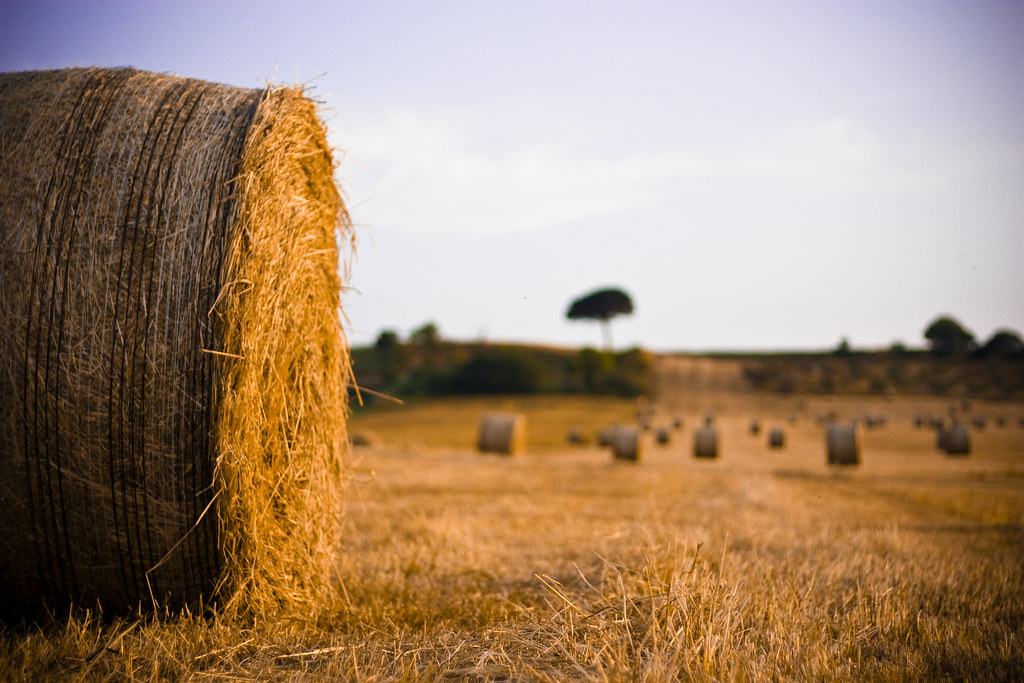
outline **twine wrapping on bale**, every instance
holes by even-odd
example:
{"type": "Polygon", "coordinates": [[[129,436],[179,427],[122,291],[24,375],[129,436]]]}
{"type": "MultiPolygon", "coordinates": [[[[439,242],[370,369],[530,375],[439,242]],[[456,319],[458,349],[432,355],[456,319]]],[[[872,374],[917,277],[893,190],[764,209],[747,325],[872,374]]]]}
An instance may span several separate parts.
{"type": "Polygon", "coordinates": [[[508,455],[513,455],[522,451],[525,445],[526,431],[526,415],[510,413],[489,413],[482,418],[479,425],[478,442],[478,450],[483,453],[494,453],[508,455]]]}
{"type": "Polygon", "coordinates": [[[340,319],[340,242],[351,238],[351,225],[333,177],[334,163],[315,104],[296,88],[245,89],[130,69],[79,68],[0,75],[0,238],[0,340],[7,368],[0,383],[0,608],[20,612],[69,603],[100,603],[109,611],[156,605],[193,606],[212,602],[235,614],[315,613],[333,600],[341,510],[349,359],[340,319]]]}
{"type": "Polygon", "coordinates": [[[828,464],[849,465],[857,465],[860,461],[860,450],[858,428],[856,424],[842,425],[833,423],[828,426],[826,433],[827,459],[828,464]]]}
{"type": "Polygon", "coordinates": [[[718,440],[717,429],[709,424],[695,431],[694,440],[694,456],[698,458],[717,458],[718,452],[718,440]]]}

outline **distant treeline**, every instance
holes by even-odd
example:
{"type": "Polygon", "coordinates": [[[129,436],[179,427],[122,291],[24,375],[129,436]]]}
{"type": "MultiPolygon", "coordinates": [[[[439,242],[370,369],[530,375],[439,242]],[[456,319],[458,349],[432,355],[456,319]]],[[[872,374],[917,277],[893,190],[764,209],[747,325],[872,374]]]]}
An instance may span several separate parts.
{"type": "MultiPolygon", "coordinates": [[[[611,354],[588,347],[578,350],[507,344],[453,342],[441,339],[436,327],[431,324],[418,329],[404,343],[391,331],[382,332],[373,346],[353,348],[352,354],[353,367],[358,386],[398,398],[475,394],[581,393],[638,396],[648,391],[652,356],[639,348],[611,354]]],[[[371,393],[362,396],[365,405],[375,401],[371,393]]]]}
{"type": "MultiPolygon", "coordinates": [[[[382,331],[373,345],[352,349],[353,368],[359,387],[371,390],[362,395],[364,405],[376,403],[375,392],[398,398],[476,394],[588,393],[635,397],[649,392],[652,382],[653,355],[639,348],[609,354],[592,348],[572,349],[480,342],[455,342],[442,339],[436,325],[427,323],[402,341],[394,331],[382,331]]],[[[1016,332],[1001,330],[984,344],[977,344],[969,333],[949,318],[939,318],[925,331],[930,350],[911,350],[899,343],[884,351],[854,351],[844,339],[834,351],[790,353],[705,354],[741,363],[744,378],[750,389],[788,394],[914,394],[1024,401],[1024,344],[1016,332]]]]}
{"type": "Polygon", "coordinates": [[[886,351],[830,353],[749,354],[731,356],[742,363],[744,376],[751,388],[780,393],[825,394],[908,394],[982,398],[1001,400],[1024,400],[1024,357],[1015,355],[997,355],[981,353],[953,354],[937,354],[933,352],[892,349],[886,351]]]}

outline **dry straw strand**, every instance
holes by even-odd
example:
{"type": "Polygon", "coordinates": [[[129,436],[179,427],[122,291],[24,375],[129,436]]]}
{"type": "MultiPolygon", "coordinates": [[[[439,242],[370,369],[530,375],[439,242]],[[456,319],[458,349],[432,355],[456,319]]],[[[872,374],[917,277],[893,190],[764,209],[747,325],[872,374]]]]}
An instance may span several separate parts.
{"type": "Polygon", "coordinates": [[[298,88],[245,89],[132,69],[79,68],[0,75],[0,183],[5,201],[0,208],[0,334],[7,370],[0,378],[0,584],[0,609],[18,612],[71,602],[100,602],[109,610],[148,604],[191,605],[214,599],[240,613],[312,612],[333,600],[331,575],[340,521],[349,359],[340,321],[339,253],[352,228],[333,177],[334,163],[316,107],[298,88]]]}

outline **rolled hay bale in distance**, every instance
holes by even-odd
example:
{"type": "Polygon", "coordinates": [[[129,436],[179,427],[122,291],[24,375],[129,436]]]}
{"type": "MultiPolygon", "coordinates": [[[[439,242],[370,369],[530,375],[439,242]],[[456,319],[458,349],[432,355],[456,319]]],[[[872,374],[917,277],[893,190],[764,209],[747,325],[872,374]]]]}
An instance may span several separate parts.
{"type": "Polygon", "coordinates": [[[307,619],[333,601],[341,522],[349,360],[340,319],[339,247],[351,238],[351,225],[333,176],[334,162],[316,105],[297,88],[245,89],[132,69],[75,68],[65,70],[0,74],[0,231],[0,346],[5,368],[0,381],[0,606],[13,615],[99,602],[107,613],[143,607],[217,604],[223,614],[300,614],[307,619]]]}
{"type": "Polygon", "coordinates": [[[827,460],[828,464],[847,465],[857,465],[860,461],[859,429],[856,423],[845,425],[833,423],[826,428],[826,440],[827,460]]]}
{"type": "Polygon", "coordinates": [[[667,427],[660,427],[656,432],[656,440],[658,444],[662,445],[666,445],[670,443],[671,439],[671,430],[667,427]]]}
{"type": "Polygon", "coordinates": [[[578,427],[572,427],[567,431],[566,440],[568,444],[576,446],[585,445],[588,440],[582,429],[578,427]]]}
{"type": "Polygon", "coordinates": [[[521,414],[496,412],[487,414],[482,417],[479,426],[477,446],[480,452],[513,455],[524,450],[526,435],[526,416],[521,414]]]}
{"type": "Polygon", "coordinates": [[[944,432],[942,440],[942,448],[947,455],[966,455],[970,454],[971,449],[969,433],[965,425],[959,422],[954,422],[944,432]]]}
{"type": "Polygon", "coordinates": [[[769,432],[768,445],[772,448],[782,448],[785,444],[785,431],[781,428],[774,428],[769,432]]]}
{"type": "Polygon", "coordinates": [[[598,446],[605,447],[611,446],[615,435],[622,425],[616,424],[612,424],[606,426],[598,431],[597,438],[598,446]]]}
{"type": "Polygon", "coordinates": [[[610,444],[614,458],[620,460],[639,461],[642,455],[642,429],[635,426],[621,426],[615,430],[610,439],[610,444]]]}
{"type": "Polygon", "coordinates": [[[749,425],[748,430],[751,435],[756,436],[760,433],[761,429],[761,425],[759,419],[752,419],[749,425]]]}
{"type": "Polygon", "coordinates": [[[717,429],[713,426],[707,425],[698,429],[694,435],[694,457],[701,458],[717,458],[718,454],[718,436],[717,429]]]}

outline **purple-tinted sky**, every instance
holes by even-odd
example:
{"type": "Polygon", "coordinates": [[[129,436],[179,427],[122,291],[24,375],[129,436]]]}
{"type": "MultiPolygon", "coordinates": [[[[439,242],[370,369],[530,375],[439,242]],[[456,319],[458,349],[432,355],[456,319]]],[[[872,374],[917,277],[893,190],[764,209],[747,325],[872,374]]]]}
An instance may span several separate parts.
{"type": "Polygon", "coordinates": [[[747,2],[456,1],[218,2],[4,0],[0,5],[0,70],[129,65],[251,87],[267,82],[307,83],[321,101],[342,164],[339,174],[361,237],[344,304],[353,343],[370,343],[383,328],[405,334],[431,320],[447,338],[599,345],[598,327],[564,319],[570,300],[599,286],[619,285],[632,295],[637,311],[612,323],[616,346],[639,345],[658,350],[813,349],[834,347],[845,336],[855,348],[922,343],[922,330],[937,314],[953,314],[983,341],[1001,326],[1024,332],[1024,3],[1013,0],[879,0],[747,2]]]}

